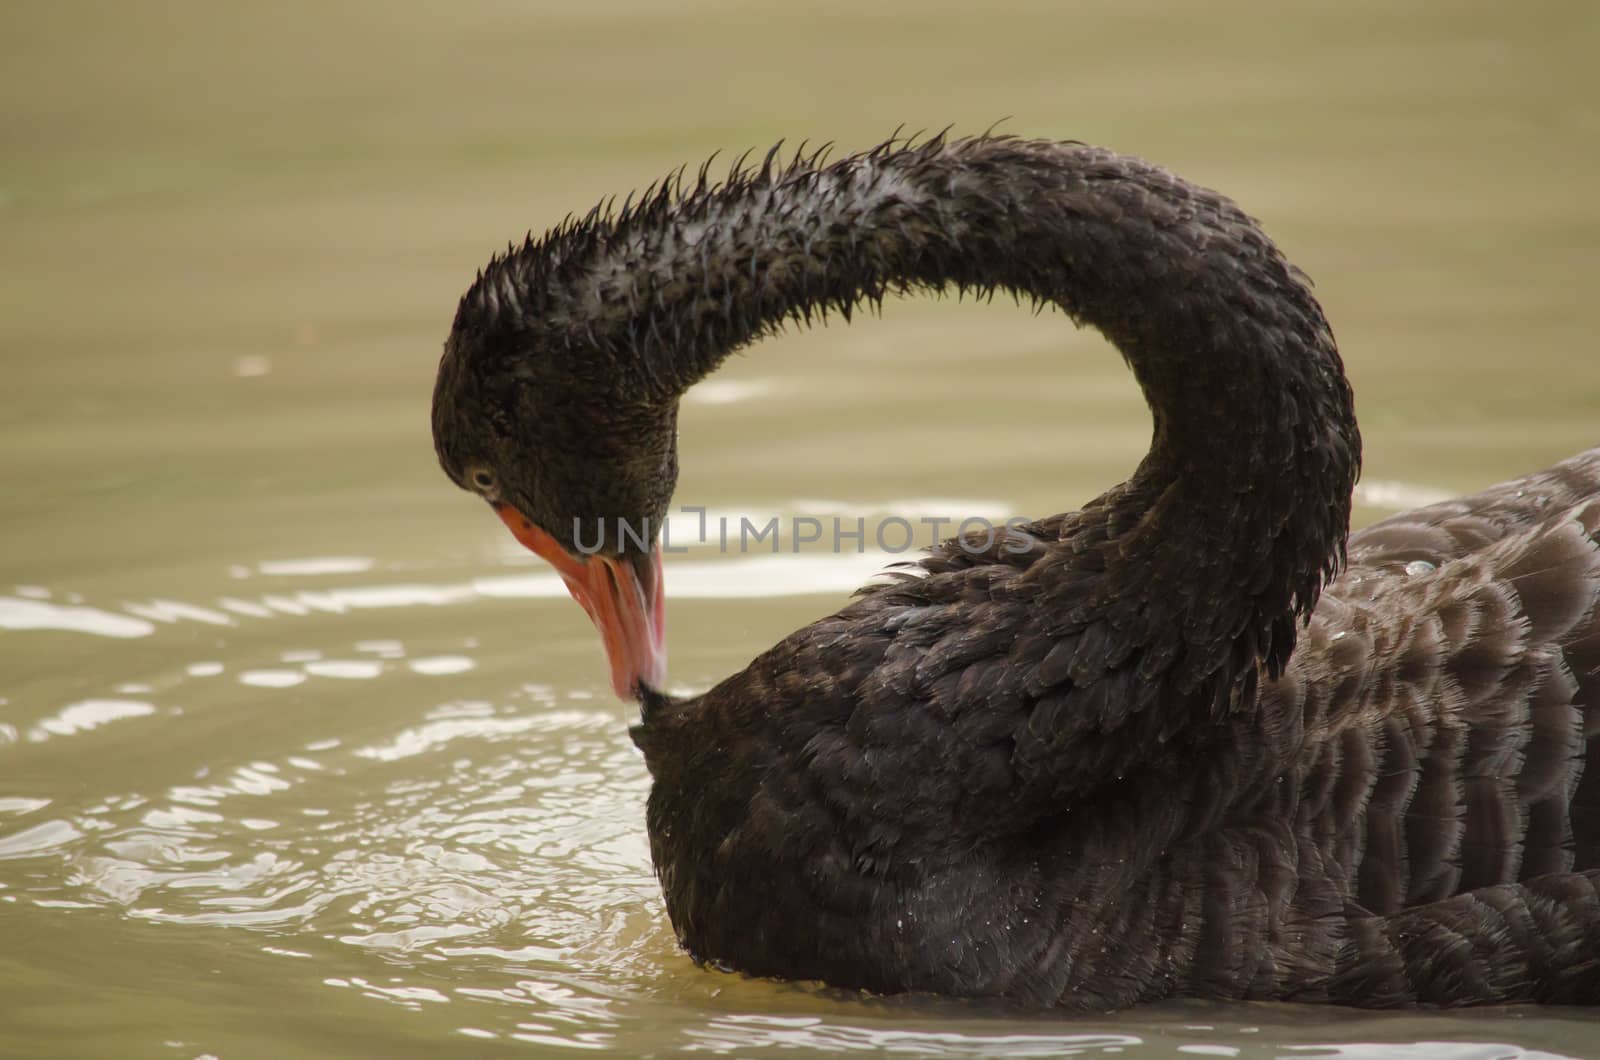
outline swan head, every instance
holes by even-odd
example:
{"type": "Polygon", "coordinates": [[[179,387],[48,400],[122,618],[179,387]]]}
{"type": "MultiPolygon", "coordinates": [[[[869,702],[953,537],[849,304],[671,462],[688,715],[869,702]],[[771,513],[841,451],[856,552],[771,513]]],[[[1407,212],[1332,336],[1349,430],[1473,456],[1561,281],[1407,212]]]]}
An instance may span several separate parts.
{"type": "Polygon", "coordinates": [[[599,631],[608,656],[613,689],[623,700],[640,699],[640,687],[657,688],[664,682],[666,662],[660,535],[677,477],[676,430],[677,401],[653,399],[628,386],[629,375],[610,350],[575,339],[571,329],[553,329],[536,313],[483,296],[483,288],[494,281],[493,266],[464,298],[444,348],[433,396],[433,437],[440,465],[454,483],[486,501],[519,542],[552,564],[599,631]]]}

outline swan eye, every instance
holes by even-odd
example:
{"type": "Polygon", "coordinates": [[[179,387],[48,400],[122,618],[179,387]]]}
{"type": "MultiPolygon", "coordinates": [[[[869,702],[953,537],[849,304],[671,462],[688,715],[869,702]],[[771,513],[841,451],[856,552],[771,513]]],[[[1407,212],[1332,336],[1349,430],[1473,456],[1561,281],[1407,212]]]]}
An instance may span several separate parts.
{"type": "Polygon", "coordinates": [[[476,487],[481,490],[488,490],[494,487],[495,481],[493,475],[486,470],[480,468],[472,471],[471,476],[473,482],[476,487]]]}

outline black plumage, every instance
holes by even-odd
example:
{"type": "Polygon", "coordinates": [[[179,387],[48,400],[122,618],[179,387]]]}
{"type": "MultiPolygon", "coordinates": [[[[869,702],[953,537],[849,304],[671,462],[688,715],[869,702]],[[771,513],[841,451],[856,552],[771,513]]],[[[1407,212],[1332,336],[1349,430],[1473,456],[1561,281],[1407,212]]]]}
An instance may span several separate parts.
{"type": "MultiPolygon", "coordinates": [[[[1600,773],[1586,774],[1600,730],[1600,448],[1476,496],[1412,511],[1345,539],[1361,448],[1350,391],[1332,335],[1306,281],[1236,205],[1147,163],[1081,145],[983,137],[887,145],[828,164],[818,155],[653,189],[613,214],[598,210],[492,261],[461,302],[434,391],[434,436],[446,473],[573,549],[575,527],[660,524],[675,484],[677,399],[735,349],[782,326],[919,287],[1005,293],[1055,306],[1107,335],[1129,363],[1153,411],[1153,447],[1129,480],[1076,511],[1003,533],[985,550],[955,539],[933,549],[914,576],[870,589],[839,613],[796,632],[702,696],[678,701],[640,683],[643,719],[633,731],[654,778],[647,824],[673,927],[691,955],[751,973],[890,992],[918,990],[1096,1010],[1168,996],[1299,999],[1382,1006],[1534,1001],[1600,1004],[1600,773]]],[[[603,553],[647,568],[648,545],[609,533],[603,553]]]]}

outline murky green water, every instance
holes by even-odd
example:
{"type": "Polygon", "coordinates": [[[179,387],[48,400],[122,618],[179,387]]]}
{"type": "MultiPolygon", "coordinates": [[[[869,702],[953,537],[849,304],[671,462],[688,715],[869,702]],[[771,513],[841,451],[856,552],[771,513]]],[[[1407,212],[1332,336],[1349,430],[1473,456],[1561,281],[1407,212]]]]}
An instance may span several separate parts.
{"type": "MultiPolygon", "coordinates": [[[[808,136],[864,147],[903,123],[1072,136],[1148,155],[1237,196],[1316,278],[1354,376],[1368,445],[1366,517],[1434,490],[1459,491],[1539,466],[1600,440],[1594,277],[1600,274],[1600,24],[1591,5],[1334,4],[1319,12],[1264,4],[916,5],[525,5],[482,1],[461,5],[17,4],[0,13],[0,937],[0,1056],[431,1056],[586,1049],[631,1054],[886,1050],[915,1055],[1505,1056],[1600,1056],[1600,1018],[1536,1011],[1382,1017],[1329,1010],[1184,1004],[1074,1021],[927,1001],[874,1002],[698,970],[676,951],[649,868],[641,811],[648,784],[589,625],[542,568],[436,471],[426,428],[431,373],[458,294],[496,245],[712,152],[808,136]]],[[[736,361],[685,410],[679,502],[742,514],[1043,514],[1075,505],[1130,469],[1149,435],[1134,387],[1097,338],[1009,307],[914,302],[854,325],[789,336],[736,361]]],[[[729,555],[701,546],[668,565],[673,681],[703,687],[793,627],[830,610],[887,556],[729,555]]]]}

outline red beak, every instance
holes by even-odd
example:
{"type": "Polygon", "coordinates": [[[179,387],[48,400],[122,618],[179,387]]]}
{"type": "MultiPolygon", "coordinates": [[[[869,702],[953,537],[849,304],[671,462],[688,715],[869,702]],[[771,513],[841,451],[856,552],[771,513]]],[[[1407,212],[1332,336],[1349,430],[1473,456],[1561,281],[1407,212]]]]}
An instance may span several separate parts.
{"type": "Polygon", "coordinates": [[[510,505],[500,503],[495,509],[520,543],[550,563],[562,577],[571,595],[584,609],[600,633],[609,659],[613,689],[622,700],[636,700],[640,683],[658,690],[665,680],[666,666],[663,584],[659,542],[648,557],[630,560],[598,555],[576,557],[510,505]]]}

